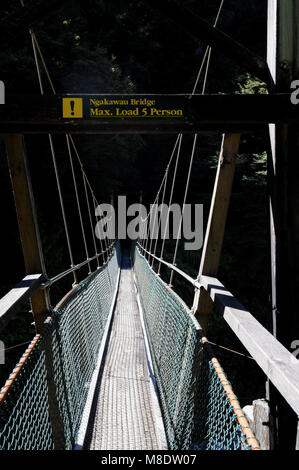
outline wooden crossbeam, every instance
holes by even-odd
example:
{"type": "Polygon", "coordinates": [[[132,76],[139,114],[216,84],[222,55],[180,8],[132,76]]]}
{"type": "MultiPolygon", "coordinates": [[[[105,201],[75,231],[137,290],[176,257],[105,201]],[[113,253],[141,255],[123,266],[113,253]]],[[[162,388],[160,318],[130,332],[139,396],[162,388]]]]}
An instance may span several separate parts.
{"type": "Polygon", "coordinates": [[[41,285],[44,278],[43,274],[34,274],[26,276],[23,280],[7,293],[4,297],[0,299],[0,331],[11,321],[18,312],[22,305],[26,302],[41,285]]]}
{"type": "Polygon", "coordinates": [[[179,133],[200,133],[227,132],[240,133],[250,131],[258,131],[264,123],[299,123],[299,107],[291,103],[290,94],[277,94],[275,95],[194,95],[191,100],[189,95],[69,95],[66,99],[83,99],[82,117],[71,117],[63,118],[62,104],[65,97],[59,96],[11,96],[7,98],[7,104],[0,105],[0,132],[5,133],[103,133],[179,133]],[[148,99],[155,101],[155,105],[149,106],[131,104],[127,106],[103,105],[93,106],[91,100],[103,100],[108,98],[117,100],[126,99],[133,103],[137,100],[148,99]],[[174,115],[166,112],[175,111],[174,115]],[[132,113],[125,114],[129,109],[132,113]],[[147,114],[143,116],[144,108],[147,114]],[[105,115],[105,110],[111,114],[105,115]]]}

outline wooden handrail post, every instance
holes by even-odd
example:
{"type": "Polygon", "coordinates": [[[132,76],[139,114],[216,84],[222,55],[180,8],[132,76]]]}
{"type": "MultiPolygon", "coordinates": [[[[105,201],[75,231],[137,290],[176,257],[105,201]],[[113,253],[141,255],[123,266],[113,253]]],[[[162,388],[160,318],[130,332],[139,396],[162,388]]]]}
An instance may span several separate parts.
{"type": "MultiPolygon", "coordinates": [[[[45,267],[39,233],[38,224],[36,216],[34,198],[31,185],[31,181],[25,153],[23,138],[22,134],[5,134],[5,140],[8,163],[12,185],[19,229],[24,259],[26,275],[41,273],[46,277],[45,267]]],[[[36,330],[39,331],[49,313],[49,294],[47,290],[38,289],[30,299],[36,330]]]]}
{"type": "MultiPolygon", "coordinates": [[[[210,210],[198,277],[199,282],[202,275],[217,277],[218,270],[225,228],[233,181],[235,170],[236,159],[240,140],[240,134],[224,134],[222,144],[215,181],[210,210]]],[[[193,309],[202,328],[207,332],[208,322],[208,318],[212,310],[213,305],[209,295],[204,289],[200,290],[196,289],[194,299],[193,309]]]]}

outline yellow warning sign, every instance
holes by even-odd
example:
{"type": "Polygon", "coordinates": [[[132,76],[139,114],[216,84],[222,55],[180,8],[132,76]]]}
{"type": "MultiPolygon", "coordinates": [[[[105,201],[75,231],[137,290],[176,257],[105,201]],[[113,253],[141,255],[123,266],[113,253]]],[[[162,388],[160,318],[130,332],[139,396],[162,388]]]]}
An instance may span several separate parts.
{"type": "Polygon", "coordinates": [[[63,98],[63,104],[62,102],[63,108],[63,118],[82,118],[83,116],[83,98],[63,98]]]}

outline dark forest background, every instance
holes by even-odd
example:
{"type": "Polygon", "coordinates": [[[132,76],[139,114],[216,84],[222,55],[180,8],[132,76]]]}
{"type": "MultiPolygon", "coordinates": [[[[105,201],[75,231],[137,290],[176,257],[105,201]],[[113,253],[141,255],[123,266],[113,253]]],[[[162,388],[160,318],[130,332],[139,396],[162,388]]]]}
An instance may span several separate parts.
{"type": "MultiPolygon", "coordinates": [[[[142,0],[123,1],[117,0],[75,0],[64,5],[51,16],[36,24],[34,28],[58,93],[191,93],[206,45],[188,35],[165,16],[153,10],[142,0]]],[[[270,309],[270,276],[266,171],[266,139],[263,134],[255,135],[246,134],[242,136],[220,268],[218,277],[259,321],[269,327],[270,309]]],[[[74,136],[87,173],[100,202],[108,202],[119,195],[127,195],[129,202],[138,202],[141,192],[145,205],[153,202],[176,138],[170,135],[118,135],[96,136],[74,136]]],[[[47,136],[26,136],[25,141],[33,185],[48,276],[52,276],[69,267],[69,261],[47,136]]],[[[0,191],[2,210],[0,289],[2,296],[24,277],[24,267],[4,144],[1,137],[0,144],[0,191]]],[[[262,56],[266,56],[266,1],[252,0],[225,0],[218,27],[262,56]]],[[[0,54],[0,79],[5,82],[7,95],[20,93],[33,94],[39,93],[30,37],[27,32],[8,48],[2,43],[0,54]]],[[[204,204],[204,218],[207,219],[222,135],[199,136],[189,194],[187,202],[204,204]]],[[[206,93],[265,93],[264,85],[228,57],[213,49],[206,93]]],[[[227,372],[242,405],[264,396],[265,378],[255,362],[216,347],[217,356],[227,372]]],[[[55,136],[54,140],[75,253],[76,263],[84,259],[82,243],[64,136],[55,136]]],[[[27,306],[0,335],[7,348],[31,339],[34,333],[31,314],[27,306]]],[[[209,340],[244,353],[241,344],[219,316],[214,314],[209,329],[209,340]]],[[[192,142],[192,137],[184,136],[174,202],[182,203],[192,142]]],[[[211,22],[215,19],[221,0],[187,0],[178,2],[211,22]]],[[[201,252],[184,252],[181,245],[177,262],[178,266],[193,276],[197,275],[201,252]]],[[[24,350],[24,346],[6,351],[6,365],[0,367],[0,386],[24,350]]],[[[70,289],[72,280],[68,278],[51,292],[52,305],[70,289]]],[[[188,303],[192,303],[192,290],[175,276],[175,287],[188,303]]],[[[0,10],[10,9],[13,2],[2,1],[0,10]]],[[[171,259],[172,242],[166,245],[166,258],[171,259]]],[[[50,88],[45,85],[46,93],[51,93],[50,88]]],[[[196,92],[201,93],[201,82],[196,92]]]]}

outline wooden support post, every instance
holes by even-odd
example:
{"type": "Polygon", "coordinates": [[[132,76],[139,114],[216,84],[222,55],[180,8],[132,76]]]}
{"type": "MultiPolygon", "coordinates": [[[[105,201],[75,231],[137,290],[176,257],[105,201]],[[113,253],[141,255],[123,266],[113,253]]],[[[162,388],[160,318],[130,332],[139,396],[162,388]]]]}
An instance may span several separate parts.
{"type": "MultiPolygon", "coordinates": [[[[7,153],[8,163],[13,190],[22,247],[25,265],[26,274],[28,275],[41,273],[46,276],[44,263],[39,234],[38,226],[35,211],[35,207],[29,171],[24,150],[23,137],[21,134],[6,134],[5,139],[7,153]]],[[[39,331],[44,321],[47,317],[49,313],[49,299],[48,294],[45,290],[39,289],[31,296],[31,306],[35,323],[36,330],[39,331]]]]}
{"type": "MultiPolygon", "coordinates": [[[[299,288],[299,188],[298,184],[299,178],[299,135],[298,126],[291,124],[270,124],[269,128],[270,138],[270,149],[268,161],[269,174],[271,251],[272,279],[272,332],[285,347],[290,350],[290,346],[293,340],[299,339],[299,288]]],[[[275,87],[270,91],[281,92],[291,92],[291,81],[299,79],[299,58],[298,54],[299,40],[299,3],[292,0],[268,0],[268,51],[267,58],[269,67],[275,87]]],[[[273,409],[277,416],[278,433],[277,448],[295,450],[297,422],[295,414],[288,407],[281,396],[268,384],[269,397],[273,409]]]]}
{"type": "MultiPolygon", "coordinates": [[[[216,277],[217,275],[221,252],[227,215],[230,199],[235,169],[236,158],[239,146],[240,138],[240,134],[226,134],[223,138],[222,146],[218,164],[217,172],[215,181],[208,222],[204,243],[199,272],[198,279],[203,275],[216,277]]],[[[212,310],[213,305],[209,295],[203,288],[201,291],[196,290],[195,295],[193,309],[203,329],[207,332],[208,322],[208,318],[212,310]]]]}
{"type": "Polygon", "coordinates": [[[243,407],[243,410],[248,420],[249,424],[255,435],[260,444],[261,450],[272,450],[273,448],[271,445],[269,427],[270,416],[269,409],[269,405],[266,399],[259,399],[254,401],[252,405],[243,407]]]}

